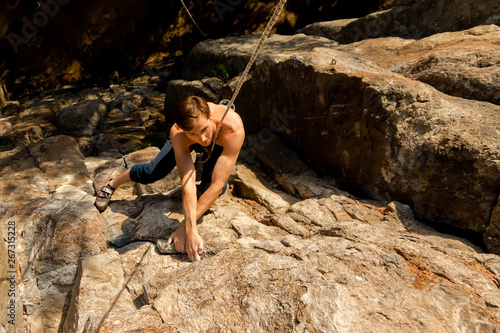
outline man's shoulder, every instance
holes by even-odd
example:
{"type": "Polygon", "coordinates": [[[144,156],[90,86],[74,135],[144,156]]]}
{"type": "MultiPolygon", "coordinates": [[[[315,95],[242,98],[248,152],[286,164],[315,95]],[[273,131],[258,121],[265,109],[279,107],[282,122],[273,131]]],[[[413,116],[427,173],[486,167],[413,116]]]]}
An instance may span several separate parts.
{"type": "Polygon", "coordinates": [[[175,136],[182,133],[183,135],[184,133],[184,131],[174,123],[171,128],[170,131],[170,137],[175,136]]]}
{"type": "Polygon", "coordinates": [[[245,138],[245,132],[243,124],[238,114],[233,111],[231,115],[229,113],[228,116],[227,123],[224,119],[224,129],[220,132],[221,142],[220,142],[223,147],[230,146],[236,149],[236,148],[240,149],[243,142],[245,138]]]}
{"type": "Polygon", "coordinates": [[[244,137],[245,134],[243,122],[241,118],[236,112],[232,111],[228,113],[226,117],[223,121],[223,125],[225,128],[224,134],[231,136],[235,135],[244,137]]]}
{"type": "Polygon", "coordinates": [[[177,146],[182,145],[184,146],[188,145],[188,137],[186,136],[184,131],[175,124],[171,127],[170,132],[170,140],[174,146],[174,147],[177,146]]]}

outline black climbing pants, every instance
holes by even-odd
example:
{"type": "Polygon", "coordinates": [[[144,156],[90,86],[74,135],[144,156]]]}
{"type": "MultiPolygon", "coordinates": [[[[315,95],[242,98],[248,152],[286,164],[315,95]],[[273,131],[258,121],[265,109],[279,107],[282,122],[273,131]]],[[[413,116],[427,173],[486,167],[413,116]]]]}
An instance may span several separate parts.
{"type": "MultiPolygon", "coordinates": [[[[147,184],[152,183],[161,179],[168,175],[176,165],[174,150],[170,140],[167,141],[159,153],[151,162],[142,164],[137,164],[131,167],[130,173],[130,177],[132,181],[143,184],[147,184]]],[[[218,159],[223,150],[222,146],[215,145],[214,149],[208,161],[203,164],[203,168],[201,180],[201,186],[198,187],[198,198],[207,190],[211,183],[213,170],[218,159]]],[[[198,152],[206,153],[202,146],[198,144],[194,144],[190,146],[190,151],[194,150],[198,152]]],[[[227,180],[221,193],[222,194],[226,191],[228,183],[227,180]]]]}

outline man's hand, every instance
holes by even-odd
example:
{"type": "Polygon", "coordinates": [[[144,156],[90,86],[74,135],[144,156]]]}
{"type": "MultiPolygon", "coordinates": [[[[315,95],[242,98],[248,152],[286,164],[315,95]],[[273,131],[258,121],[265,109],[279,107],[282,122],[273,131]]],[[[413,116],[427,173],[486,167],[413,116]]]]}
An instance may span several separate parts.
{"type": "Polygon", "coordinates": [[[180,253],[186,253],[185,240],[185,222],[183,221],[179,226],[177,230],[173,233],[171,235],[168,240],[166,245],[170,245],[173,240],[175,247],[176,251],[180,253]]]}
{"type": "Polygon", "coordinates": [[[175,247],[176,251],[183,253],[187,253],[189,258],[192,262],[200,260],[200,256],[203,252],[203,239],[198,235],[197,231],[191,232],[187,235],[185,229],[185,220],[179,226],[177,230],[171,235],[167,242],[168,246],[173,240],[175,247]]]}
{"type": "Polygon", "coordinates": [[[203,240],[199,235],[197,231],[192,231],[194,232],[187,233],[186,236],[186,242],[187,253],[189,258],[192,262],[200,260],[200,256],[203,252],[203,240]]]}

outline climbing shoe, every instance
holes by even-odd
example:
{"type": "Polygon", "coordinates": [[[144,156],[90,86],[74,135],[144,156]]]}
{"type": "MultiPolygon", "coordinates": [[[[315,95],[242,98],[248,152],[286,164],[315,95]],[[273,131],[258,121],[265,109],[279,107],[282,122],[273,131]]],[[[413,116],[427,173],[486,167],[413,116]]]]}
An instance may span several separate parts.
{"type": "Polygon", "coordinates": [[[109,206],[111,199],[112,196],[115,190],[109,183],[111,182],[111,178],[99,191],[97,194],[97,197],[95,201],[95,205],[97,209],[101,212],[105,211],[108,206],[109,206]]]}

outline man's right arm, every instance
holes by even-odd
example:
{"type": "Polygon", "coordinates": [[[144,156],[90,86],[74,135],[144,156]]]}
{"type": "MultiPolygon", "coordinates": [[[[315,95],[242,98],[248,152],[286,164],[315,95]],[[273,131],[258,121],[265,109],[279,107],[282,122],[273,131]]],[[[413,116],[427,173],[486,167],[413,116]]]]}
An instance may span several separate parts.
{"type": "Polygon", "coordinates": [[[177,230],[170,238],[169,241],[173,240],[177,251],[188,254],[190,260],[193,261],[199,260],[199,255],[203,250],[203,241],[198,234],[196,225],[197,217],[196,173],[189,149],[190,140],[182,132],[171,129],[171,140],[173,147],[178,171],[181,179],[184,220],[177,230]]]}

